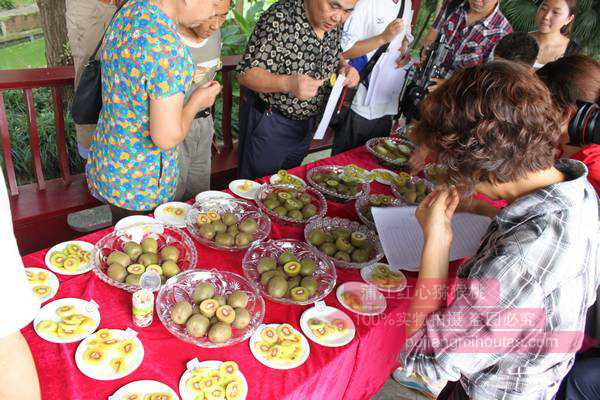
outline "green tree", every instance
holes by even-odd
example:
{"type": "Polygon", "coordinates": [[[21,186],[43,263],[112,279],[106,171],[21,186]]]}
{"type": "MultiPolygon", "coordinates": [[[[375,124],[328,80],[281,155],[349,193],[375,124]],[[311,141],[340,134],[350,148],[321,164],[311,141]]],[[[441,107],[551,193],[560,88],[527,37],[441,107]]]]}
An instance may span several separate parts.
{"type": "Polygon", "coordinates": [[[12,0],[0,0],[0,10],[5,10],[14,9],[15,7],[14,1],[12,0]]]}
{"type": "MultiPolygon", "coordinates": [[[[600,0],[579,0],[576,15],[572,36],[579,44],[583,46],[586,53],[597,57],[600,56],[600,0]]],[[[505,0],[501,3],[503,11],[515,30],[520,31],[531,31],[535,29],[534,17],[538,6],[542,0],[505,0]]]]}

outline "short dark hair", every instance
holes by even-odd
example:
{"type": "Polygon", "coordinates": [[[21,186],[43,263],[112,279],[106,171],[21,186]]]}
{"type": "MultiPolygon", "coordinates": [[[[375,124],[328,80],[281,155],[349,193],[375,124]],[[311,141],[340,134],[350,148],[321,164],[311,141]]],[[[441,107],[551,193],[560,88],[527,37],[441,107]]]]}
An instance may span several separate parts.
{"type": "Polygon", "coordinates": [[[427,96],[421,105],[421,119],[417,122],[414,133],[417,143],[427,147],[436,161],[447,168],[449,181],[454,182],[466,192],[472,191],[479,182],[486,182],[494,184],[510,182],[524,177],[529,173],[550,168],[554,162],[554,151],[561,135],[559,114],[545,85],[523,64],[499,60],[461,70],[427,96]]]}
{"type": "Polygon", "coordinates": [[[505,36],[499,41],[494,50],[494,58],[501,58],[510,61],[522,62],[528,65],[533,66],[537,58],[539,51],[539,46],[536,40],[530,34],[523,32],[514,32],[505,36]]]}

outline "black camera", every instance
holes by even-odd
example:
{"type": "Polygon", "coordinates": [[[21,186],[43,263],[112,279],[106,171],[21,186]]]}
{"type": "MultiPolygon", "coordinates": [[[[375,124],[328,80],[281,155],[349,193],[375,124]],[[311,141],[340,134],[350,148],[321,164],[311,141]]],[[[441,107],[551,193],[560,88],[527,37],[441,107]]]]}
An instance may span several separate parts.
{"type": "Polygon", "coordinates": [[[569,143],[573,145],[580,146],[591,144],[600,144],[600,105],[596,103],[592,103],[578,102],[578,110],[572,118],[569,123],[568,131],[569,135],[569,143]]]}

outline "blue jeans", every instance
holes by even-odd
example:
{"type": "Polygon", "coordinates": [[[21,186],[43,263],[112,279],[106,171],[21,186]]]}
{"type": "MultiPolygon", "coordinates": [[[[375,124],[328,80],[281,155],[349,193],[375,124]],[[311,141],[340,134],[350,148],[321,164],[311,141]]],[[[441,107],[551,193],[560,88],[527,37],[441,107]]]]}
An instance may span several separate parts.
{"type": "Polygon", "coordinates": [[[600,357],[591,357],[576,362],[567,377],[565,394],[566,400],[593,400],[600,399],[600,357]]]}

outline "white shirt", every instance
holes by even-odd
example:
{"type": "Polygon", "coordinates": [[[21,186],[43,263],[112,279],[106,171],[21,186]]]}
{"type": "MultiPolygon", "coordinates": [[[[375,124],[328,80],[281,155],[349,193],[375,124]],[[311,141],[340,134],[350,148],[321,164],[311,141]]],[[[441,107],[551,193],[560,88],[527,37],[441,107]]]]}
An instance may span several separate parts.
{"type": "MultiPolygon", "coordinates": [[[[359,41],[365,40],[383,33],[386,27],[397,18],[400,11],[402,0],[398,0],[397,3],[392,0],[359,0],[353,12],[346,22],[344,28],[341,45],[344,52],[351,48],[359,41]]],[[[391,103],[367,106],[365,102],[367,95],[367,88],[361,83],[356,94],[352,107],[354,111],[363,117],[370,120],[382,117],[386,115],[395,115],[398,110],[398,100],[391,103]]],[[[411,33],[411,21],[412,15],[411,0],[405,0],[405,6],[403,16],[406,35],[410,43],[413,39],[411,33]]],[[[366,55],[370,59],[374,54],[376,49],[366,55]]],[[[406,72],[408,65],[402,69],[406,72]]]]}
{"type": "Polygon", "coordinates": [[[35,297],[27,280],[21,257],[19,253],[13,230],[10,205],[2,169],[0,169],[0,249],[2,256],[2,276],[0,280],[0,339],[18,331],[31,322],[39,310],[39,302],[35,297]]]}

